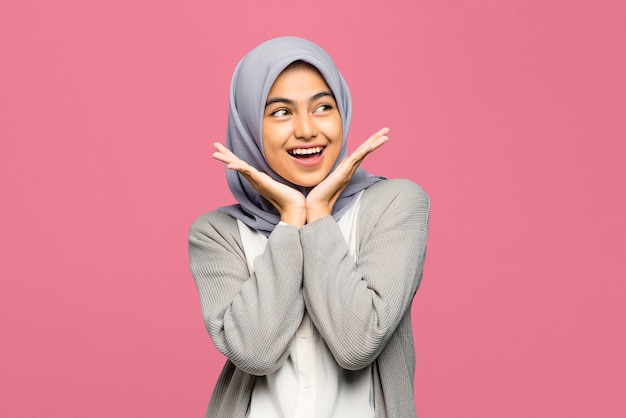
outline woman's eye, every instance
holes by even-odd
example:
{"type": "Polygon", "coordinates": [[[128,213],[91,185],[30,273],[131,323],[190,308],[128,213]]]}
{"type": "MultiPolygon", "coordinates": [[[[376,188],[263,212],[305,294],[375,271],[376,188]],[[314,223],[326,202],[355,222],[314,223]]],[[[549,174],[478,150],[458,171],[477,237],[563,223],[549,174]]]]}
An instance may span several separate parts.
{"type": "Polygon", "coordinates": [[[315,110],[315,113],[319,113],[333,109],[332,108],[332,106],[327,104],[326,104],[318,106],[315,110]]]}
{"type": "Polygon", "coordinates": [[[287,109],[278,109],[271,113],[272,116],[283,117],[288,115],[289,113],[287,109]]]}

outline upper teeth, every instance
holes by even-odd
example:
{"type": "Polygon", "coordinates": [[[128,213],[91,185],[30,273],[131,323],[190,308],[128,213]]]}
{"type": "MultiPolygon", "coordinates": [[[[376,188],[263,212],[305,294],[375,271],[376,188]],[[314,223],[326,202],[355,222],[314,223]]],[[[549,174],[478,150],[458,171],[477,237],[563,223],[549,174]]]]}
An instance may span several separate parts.
{"type": "Polygon", "coordinates": [[[323,147],[312,147],[314,148],[298,149],[294,149],[289,152],[296,155],[306,155],[310,154],[319,153],[323,150],[323,147]]]}

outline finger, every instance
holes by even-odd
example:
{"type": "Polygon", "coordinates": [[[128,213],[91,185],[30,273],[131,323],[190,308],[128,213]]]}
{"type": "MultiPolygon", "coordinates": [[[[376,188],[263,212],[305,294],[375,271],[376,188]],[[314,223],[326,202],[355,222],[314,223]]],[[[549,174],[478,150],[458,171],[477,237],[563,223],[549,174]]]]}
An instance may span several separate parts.
{"type": "Polygon", "coordinates": [[[376,149],[383,144],[389,140],[388,136],[390,129],[385,127],[369,137],[362,145],[366,146],[366,147],[370,152],[376,149]]]}
{"type": "Polygon", "coordinates": [[[380,140],[381,138],[388,137],[390,130],[389,128],[385,127],[373,134],[365,141],[364,141],[362,145],[368,145],[376,142],[380,140]]]}
{"type": "Polygon", "coordinates": [[[218,142],[217,142],[213,144],[213,145],[217,152],[224,155],[237,159],[239,159],[240,158],[236,155],[230,150],[222,144],[218,142]]]}
{"type": "Polygon", "coordinates": [[[244,163],[243,161],[227,148],[223,145],[217,142],[213,144],[213,145],[216,150],[212,156],[216,159],[227,164],[234,163],[244,163]]]}
{"type": "Polygon", "coordinates": [[[216,154],[217,153],[225,155],[223,156],[236,157],[236,155],[230,151],[230,150],[220,143],[216,141],[213,145],[216,150],[216,154]]]}
{"type": "Polygon", "coordinates": [[[213,158],[217,160],[228,164],[228,163],[232,162],[232,158],[223,154],[219,152],[214,152],[212,155],[213,158]]]}
{"type": "Polygon", "coordinates": [[[387,128],[384,128],[374,134],[363,143],[350,155],[349,159],[354,163],[360,164],[365,157],[369,154],[377,149],[384,144],[390,140],[387,134],[391,131],[387,128]]]}

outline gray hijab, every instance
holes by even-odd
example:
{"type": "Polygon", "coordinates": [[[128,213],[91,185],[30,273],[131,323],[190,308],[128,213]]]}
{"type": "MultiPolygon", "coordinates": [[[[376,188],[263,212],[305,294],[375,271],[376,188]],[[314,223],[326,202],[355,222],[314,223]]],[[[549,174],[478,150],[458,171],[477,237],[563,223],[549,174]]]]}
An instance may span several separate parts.
{"type": "MultiPolygon", "coordinates": [[[[271,178],[301,191],[305,196],[311,188],[306,188],[292,184],[275,173],[269,166],[264,157],[261,134],[263,117],[267,96],[275,80],[285,68],[295,61],[303,61],[315,67],[322,75],[335,97],[343,125],[343,144],[338,159],[333,168],[333,171],[340,160],[347,156],[346,140],[351,118],[351,99],[348,87],[331,58],[321,47],[307,40],[295,37],[281,37],[264,42],[243,57],[235,69],[231,84],[226,146],[236,155],[258,170],[267,173],[271,178]]],[[[255,190],[244,177],[234,170],[227,170],[227,181],[231,192],[240,204],[222,207],[220,210],[240,220],[245,224],[268,237],[280,220],[279,211],[255,190]]],[[[347,211],[360,191],[379,181],[383,177],[373,176],[359,168],[346,188],[341,194],[334,206],[332,215],[336,221],[347,211]]]]}

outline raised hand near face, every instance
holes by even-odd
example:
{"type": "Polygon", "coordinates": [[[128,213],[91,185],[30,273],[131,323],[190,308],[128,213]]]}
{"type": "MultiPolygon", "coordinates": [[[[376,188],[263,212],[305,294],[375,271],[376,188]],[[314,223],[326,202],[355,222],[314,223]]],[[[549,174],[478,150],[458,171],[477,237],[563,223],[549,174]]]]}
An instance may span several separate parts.
{"type": "Polygon", "coordinates": [[[306,198],[305,202],[306,206],[306,223],[310,223],[317,219],[331,214],[335,203],[343,190],[347,187],[359,166],[365,157],[377,149],[389,140],[388,133],[391,131],[387,128],[383,128],[365,141],[349,156],[343,159],[336,168],[325,179],[312,189],[306,198]]]}
{"type": "Polygon", "coordinates": [[[281,183],[277,182],[265,173],[259,171],[242,160],[220,143],[214,143],[215,152],[213,158],[225,163],[228,169],[235,170],[242,174],[256,191],[268,200],[279,212],[281,216],[281,221],[296,226],[304,226],[306,219],[306,215],[305,200],[303,194],[297,190],[281,183]]]}
{"type": "Polygon", "coordinates": [[[237,171],[243,175],[256,191],[264,197],[277,208],[281,216],[281,221],[296,226],[302,226],[324,216],[330,215],[337,199],[350,182],[356,171],[366,156],[373,152],[389,140],[388,134],[390,130],[384,127],[365,141],[349,156],[342,160],[333,172],[311,190],[306,198],[297,190],[274,180],[265,173],[259,171],[242,160],[220,143],[213,143],[216,150],[212,157],[226,164],[228,169],[237,171]]]}

